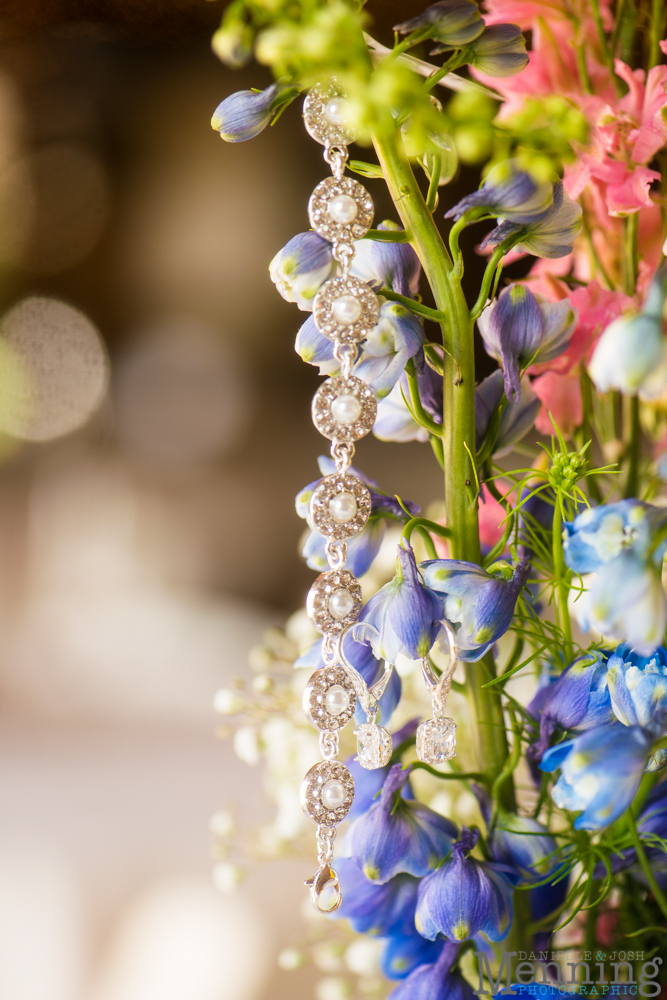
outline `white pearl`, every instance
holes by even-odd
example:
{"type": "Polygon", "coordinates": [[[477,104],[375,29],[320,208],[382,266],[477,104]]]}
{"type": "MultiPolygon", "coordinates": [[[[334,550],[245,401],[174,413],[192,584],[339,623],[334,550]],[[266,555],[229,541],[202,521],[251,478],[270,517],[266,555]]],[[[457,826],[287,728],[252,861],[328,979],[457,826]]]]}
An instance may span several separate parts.
{"type": "Polygon", "coordinates": [[[346,792],[342,782],[337,779],[331,779],[323,784],[320,795],[322,803],[327,809],[336,809],[344,803],[346,796],[346,792]]]}
{"type": "Polygon", "coordinates": [[[335,318],[341,325],[350,325],[356,322],[360,318],[362,311],[362,304],[354,295],[344,295],[335,299],[332,304],[332,311],[335,318]]]}
{"type": "Polygon", "coordinates": [[[343,524],[348,522],[354,518],[357,512],[357,503],[354,495],[348,492],[342,492],[333,496],[329,502],[328,509],[330,516],[338,523],[343,524]]]}
{"type": "Polygon", "coordinates": [[[327,211],[333,221],[343,225],[348,225],[353,222],[358,213],[358,207],[356,201],[350,196],[345,194],[341,194],[336,196],[328,202],[327,211]]]}
{"type": "Polygon", "coordinates": [[[362,408],[361,403],[357,397],[351,394],[341,394],[332,401],[331,408],[331,412],[334,419],[338,424],[349,425],[353,423],[359,418],[362,408]]]}
{"type": "Polygon", "coordinates": [[[343,588],[339,588],[332,593],[328,602],[328,610],[332,617],[337,620],[342,620],[353,610],[354,604],[354,600],[349,591],[343,588]]]}
{"type": "Polygon", "coordinates": [[[350,703],[350,699],[348,691],[341,685],[336,684],[329,688],[326,693],[325,702],[326,711],[332,715],[339,715],[347,709],[350,703]]]}
{"type": "Polygon", "coordinates": [[[338,125],[344,125],[348,119],[349,113],[349,103],[344,98],[334,97],[329,100],[324,108],[324,115],[331,124],[338,125]]]}

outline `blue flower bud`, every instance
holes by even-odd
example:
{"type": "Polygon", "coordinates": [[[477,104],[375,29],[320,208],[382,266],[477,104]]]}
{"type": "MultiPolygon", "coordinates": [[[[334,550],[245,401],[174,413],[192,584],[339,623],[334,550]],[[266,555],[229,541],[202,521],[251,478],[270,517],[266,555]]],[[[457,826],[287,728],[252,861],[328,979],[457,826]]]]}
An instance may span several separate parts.
{"type": "Polygon", "coordinates": [[[534,223],[546,217],[552,209],[554,202],[554,186],[549,182],[536,180],[528,171],[520,168],[516,160],[506,160],[496,165],[491,169],[479,190],[463,198],[445,214],[446,218],[459,219],[468,209],[481,208],[504,219],[507,223],[518,224],[534,223]]]}
{"type": "Polygon", "coordinates": [[[478,661],[486,652],[509,628],[518,596],[526,581],[529,570],[528,561],[522,561],[513,570],[505,563],[500,577],[493,576],[477,564],[464,561],[448,559],[422,561],[420,566],[426,586],[438,595],[442,602],[441,614],[454,629],[460,659],[467,661],[478,661]]]}
{"type": "Polygon", "coordinates": [[[258,92],[247,90],[237,92],[224,99],[217,107],[211,120],[212,128],[219,132],[224,141],[233,142],[245,141],[255,137],[269,124],[274,110],[274,103],[283,88],[278,84],[273,84],[264,91],[258,92]]]}
{"type": "Polygon", "coordinates": [[[477,841],[478,833],[463,826],[460,839],[453,845],[451,854],[438,869],[423,879],[419,887],[415,921],[418,931],[432,941],[439,934],[443,934],[452,941],[461,942],[483,932],[492,941],[500,941],[506,937],[513,918],[512,883],[515,879],[506,866],[483,862],[468,856],[477,841]]]}
{"type": "Polygon", "coordinates": [[[563,184],[560,180],[553,186],[553,204],[547,213],[538,221],[530,223],[520,224],[510,218],[509,214],[505,214],[505,220],[482,242],[481,247],[498,245],[510,238],[514,238],[514,249],[518,252],[523,251],[541,258],[556,259],[571,254],[574,242],[581,230],[582,208],[564,192],[563,184]]]}
{"type": "Polygon", "coordinates": [[[376,655],[393,664],[400,653],[413,661],[427,655],[437,637],[442,616],[442,604],[440,598],[423,584],[416,563],[412,548],[405,539],[401,539],[398,548],[396,575],[370,599],[361,612],[358,623],[354,629],[356,636],[370,642],[376,655]]]}
{"type": "Polygon", "coordinates": [[[440,0],[415,17],[396,25],[393,30],[402,34],[420,31],[420,37],[431,38],[441,43],[433,52],[438,52],[468,44],[480,35],[484,29],[484,23],[476,3],[471,0],[440,0]]]}
{"type": "Polygon", "coordinates": [[[513,24],[495,24],[485,28],[484,32],[473,43],[470,63],[478,70],[487,75],[500,78],[515,75],[525,68],[529,61],[524,38],[520,28],[513,24]]]}
{"type": "Polygon", "coordinates": [[[354,367],[353,374],[367,383],[374,391],[379,400],[387,395],[396,384],[403,373],[407,362],[421,351],[425,338],[423,327],[415,315],[399,303],[385,300],[381,305],[379,322],[371,331],[363,344],[361,360],[354,367]]]}
{"type": "MultiPolygon", "coordinates": [[[[521,380],[518,394],[515,399],[511,397],[501,416],[497,439],[493,452],[494,456],[501,457],[510,453],[516,443],[523,438],[533,426],[541,406],[540,401],[533,391],[528,377],[524,376],[521,380]]],[[[503,393],[504,383],[503,371],[496,369],[475,388],[476,446],[478,450],[482,445],[491,419],[500,402],[503,393]]]]}
{"type": "Polygon", "coordinates": [[[627,727],[615,722],[585,732],[571,740],[559,744],[546,752],[540,764],[540,769],[551,773],[560,767],[561,775],[552,790],[553,801],[561,808],[574,812],[581,812],[574,824],[575,829],[599,830],[614,822],[631,804],[637,791],[648,760],[650,741],[638,726],[627,727]]]}
{"type": "Polygon", "coordinates": [[[295,350],[304,362],[317,366],[321,375],[332,375],[339,371],[340,366],[334,355],[334,343],[320,333],[311,314],[298,331],[295,343],[295,350]]]}
{"type": "Polygon", "coordinates": [[[553,733],[557,730],[587,730],[612,721],[613,716],[607,682],[607,656],[598,651],[592,651],[575,659],[563,672],[556,682],[549,686],[547,696],[542,708],[540,722],[540,739],[529,749],[532,760],[540,760],[549,745],[553,733]]]}
{"type": "MultiPolygon", "coordinates": [[[[354,242],[355,254],[351,267],[351,274],[370,284],[376,288],[385,287],[407,297],[413,297],[418,293],[421,264],[411,244],[376,240],[365,239],[354,242]]],[[[379,228],[388,230],[390,227],[388,223],[382,223],[379,228]]]]}
{"type": "Polygon", "coordinates": [[[443,949],[443,941],[430,942],[413,930],[412,934],[388,937],[380,959],[380,970],[387,979],[405,979],[412,971],[418,967],[436,962],[443,949]]]}
{"type": "Polygon", "coordinates": [[[400,763],[392,767],[386,780],[379,800],[362,816],[353,823],[346,839],[346,846],[354,857],[358,859],[365,876],[373,882],[383,884],[402,872],[419,878],[434,868],[449,851],[457,830],[450,821],[417,801],[407,801],[401,797],[402,789],[409,776],[409,768],[404,771],[400,763]]]}
{"type": "Polygon", "coordinates": [[[299,309],[306,311],[312,310],[313,300],[322,284],[330,277],[335,267],[330,243],[315,233],[310,231],[296,235],[274,257],[269,266],[270,276],[282,297],[288,301],[296,303],[299,309]]]}
{"type": "Polygon", "coordinates": [[[343,901],[339,909],[332,914],[335,918],[347,919],[355,932],[384,937],[388,936],[411,935],[415,933],[414,920],[418,886],[418,879],[410,875],[400,874],[383,884],[372,882],[365,876],[356,858],[346,857],[339,860],[336,865],[342,891],[343,901]]]}
{"type": "Polygon", "coordinates": [[[667,651],[663,646],[647,657],[640,656],[625,643],[619,645],[608,661],[607,670],[610,697],[614,715],[626,726],[639,725],[657,738],[664,730],[667,723],[667,651]]]}
{"type": "Polygon", "coordinates": [[[578,316],[567,299],[556,302],[551,302],[537,297],[524,285],[514,284],[505,288],[496,301],[485,308],[478,320],[478,325],[487,353],[502,365],[505,383],[505,391],[508,399],[516,398],[520,388],[520,371],[534,363],[551,361],[562,354],[569,345],[578,316]]]}
{"type": "Polygon", "coordinates": [[[388,995],[387,1000],[474,1000],[475,996],[473,989],[458,969],[451,969],[460,946],[447,942],[440,945],[441,949],[439,956],[434,963],[419,966],[398,986],[388,995]]]}

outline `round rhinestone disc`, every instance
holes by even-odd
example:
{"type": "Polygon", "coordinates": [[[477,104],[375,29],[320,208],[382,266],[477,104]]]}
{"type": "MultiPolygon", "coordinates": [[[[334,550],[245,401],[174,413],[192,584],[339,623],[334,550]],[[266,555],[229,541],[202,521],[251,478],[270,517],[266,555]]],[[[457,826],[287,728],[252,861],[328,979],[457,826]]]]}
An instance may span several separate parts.
{"type": "Polygon", "coordinates": [[[363,605],[361,586],[352,573],[344,569],[328,571],[319,575],[312,585],[307,598],[307,613],[314,627],[323,634],[338,634],[356,621],[363,605]],[[343,617],[336,617],[331,611],[331,603],[342,594],[349,595],[350,610],[343,617]]]}
{"type": "Polygon", "coordinates": [[[344,343],[359,343],[365,339],[378,322],[380,313],[380,306],[377,297],[368,284],[352,276],[332,278],[323,284],[315,297],[313,307],[313,317],[318,330],[328,339],[344,343]],[[344,323],[337,319],[335,304],[338,299],[357,299],[360,306],[359,316],[354,322],[344,323]]]}
{"type": "Polygon", "coordinates": [[[368,232],[372,225],[374,210],[372,199],[364,187],[354,179],[347,177],[337,178],[331,177],[325,179],[318,184],[310,198],[308,209],[311,226],[319,235],[332,242],[359,240],[368,232]],[[331,214],[330,207],[341,196],[351,199],[356,207],[356,215],[348,222],[337,221],[331,214]]]}
{"type": "Polygon", "coordinates": [[[342,121],[334,121],[327,115],[332,99],[345,99],[335,85],[330,84],[325,86],[318,85],[311,89],[305,98],[303,112],[304,122],[306,129],[311,137],[321,144],[327,146],[345,146],[355,141],[358,132],[342,121]]]}
{"type": "Polygon", "coordinates": [[[307,816],[317,824],[331,826],[339,823],[348,815],[354,799],[354,779],[346,766],[338,761],[325,761],[313,766],[306,774],[301,785],[300,794],[301,805],[307,816]],[[343,802],[334,808],[327,808],[322,799],[322,791],[325,786],[333,782],[339,783],[342,787],[343,802]]]}
{"type": "Polygon", "coordinates": [[[311,677],[304,691],[303,702],[304,711],[310,723],[317,729],[321,731],[335,731],[344,727],[349,721],[354,713],[356,705],[356,693],[350,677],[342,666],[320,668],[311,677]],[[329,710],[327,693],[336,688],[342,688],[348,695],[348,704],[344,709],[334,713],[329,710]]]}
{"type": "Polygon", "coordinates": [[[369,490],[363,482],[351,474],[334,474],[321,480],[311,495],[309,508],[310,518],[316,531],[327,537],[342,540],[355,536],[365,527],[371,512],[371,498],[369,490]],[[332,515],[332,501],[342,494],[354,499],[356,506],[353,516],[342,522],[332,515]]]}
{"type": "Polygon", "coordinates": [[[330,378],[319,388],[313,400],[312,409],[313,422],[322,435],[331,440],[348,442],[355,441],[368,434],[374,425],[377,413],[377,402],[374,391],[364,382],[354,376],[345,377],[341,375],[330,378]],[[336,412],[337,408],[336,400],[340,398],[346,401],[349,396],[355,399],[359,402],[359,412],[356,418],[343,421],[337,418],[336,412]]]}

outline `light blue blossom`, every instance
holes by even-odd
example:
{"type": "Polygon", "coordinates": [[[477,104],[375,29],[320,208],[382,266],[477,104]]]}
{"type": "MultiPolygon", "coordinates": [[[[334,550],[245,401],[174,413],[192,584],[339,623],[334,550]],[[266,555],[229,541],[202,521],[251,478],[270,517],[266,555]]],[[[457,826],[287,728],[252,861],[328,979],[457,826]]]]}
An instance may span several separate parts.
{"type": "Polygon", "coordinates": [[[471,48],[470,64],[486,75],[501,78],[514,75],[524,69],[529,61],[524,38],[520,28],[514,24],[494,24],[486,27],[484,31],[474,42],[471,48]]]}
{"type": "Polygon", "coordinates": [[[521,169],[516,160],[507,160],[495,165],[489,172],[482,186],[476,191],[462,199],[445,214],[446,218],[458,219],[467,211],[474,208],[480,208],[505,220],[506,224],[511,225],[534,223],[544,218],[552,209],[554,194],[554,187],[550,182],[538,181],[528,171],[521,169]]]}
{"type": "Polygon", "coordinates": [[[431,54],[466,45],[477,37],[483,32],[484,24],[478,6],[471,0],[442,0],[428,7],[418,15],[395,26],[393,30],[401,34],[419,32],[419,38],[431,38],[441,44],[431,54]]]}
{"type": "Polygon", "coordinates": [[[540,722],[540,738],[529,750],[532,760],[540,760],[548,747],[552,736],[558,729],[584,731],[612,721],[613,716],[607,680],[607,656],[599,651],[592,651],[575,659],[563,672],[555,683],[549,685],[547,695],[542,707],[540,722]]]}
{"type": "Polygon", "coordinates": [[[342,891],[343,901],[340,907],[331,915],[335,918],[347,919],[355,932],[384,937],[415,934],[414,918],[419,880],[408,874],[400,874],[382,884],[368,879],[362,870],[357,857],[345,857],[337,860],[336,867],[342,891]]]}
{"type": "Polygon", "coordinates": [[[295,236],[274,256],[269,266],[270,276],[281,296],[289,302],[294,302],[303,311],[310,311],[313,307],[313,300],[322,284],[332,275],[336,267],[332,254],[331,244],[315,232],[309,231],[295,236]]]}
{"type": "MultiPolygon", "coordinates": [[[[511,452],[515,444],[524,437],[533,426],[542,404],[532,389],[528,375],[521,379],[519,391],[515,399],[510,398],[502,413],[495,445],[493,451],[493,456],[502,457],[511,452]]],[[[491,420],[501,400],[504,389],[504,379],[502,369],[498,369],[484,379],[475,389],[476,441],[477,450],[481,448],[491,420]]]]}
{"type": "Polygon", "coordinates": [[[420,567],[426,586],[442,600],[442,615],[454,629],[460,659],[467,661],[478,661],[487,651],[509,628],[518,596],[526,581],[529,570],[528,561],[522,561],[513,568],[506,562],[496,563],[497,576],[470,562],[448,559],[422,561],[420,567]]]}
{"type": "Polygon", "coordinates": [[[569,255],[573,249],[573,244],[581,230],[582,207],[565,193],[562,182],[558,181],[553,188],[553,204],[547,213],[539,221],[523,224],[514,221],[506,214],[504,221],[491,232],[482,243],[481,247],[499,245],[512,237],[514,249],[518,252],[524,251],[540,258],[554,259],[569,255]]]}
{"type": "Polygon", "coordinates": [[[378,402],[377,414],[372,433],[380,440],[401,443],[412,441],[425,442],[429,440],[429,432],[415,421],[404,399],[409,397],[409,390],[407,384],[407,378],[404,374],[388,395],[378,402]]]}
{"type": "Polygon", "coordinates": [[[500,941],[506,937],[513,918],[512,883],[516,880],[507,866],[484,862],[468,856],[476,843],[479,833],[463,827],[460,839],[452,846],[452,852],[436,870],[422,880],[419,887],[415,921],[418,931],[431,941],[443,933],[450,941],[461,942],[482,932],[492,941],[500,941]]]}
{"type": "MultiPolygon", "coordinates": [[[[418,292],[421,267],[417,254],[409,243],[403,243],[379,240],[363,239],[354,243],[355,253],[350,270],[351,274],[367,282],[376,289],[385,287],[407,297],[414,297],[418,292]]],[[[392,223],[382,222],[378,229],[395,231],[399,228],[392,223]]]]}
{"type": "Polygon", "coordinates": [[[411,546],[404,538],[399,542],[395,577],[370,599],[361,611],[358,623],[353,630],[358,638],[371,643],[376,656],[394,664],[399,654],[412,660],[421,658],[427,655],[437,637],[442,616],[442,603],[438,595],[423,584],[411,546]]]}
{"type": "Polygon", "coordinates": [[[614,822],[631,804],[637,791],[648,760],[650,740],[639,726],[627,727],[616,721],[587,731],[571,740],[558,744],[545,753],[539,766],[542,771],[552,772],[560,768],[561,774],[551,793],[556,805],[571,812],[581,812],[574,824],[576,829],[599,830],[614,822]]]}
{"type": "Polygon", "coordinates": [[[275,102],[284,88],[277,83],[260,92],[249,90],[240,91],[232,94],[223,100],[216,109],[211,120],[211,127],[218,132],[225,141],[232,142],[246,141],[255,137],[268,125],[275,109],[275,102]]]}
{"type": "Polygon", "coordinates": [[[564,526],[564,554],[567,565],[577,574],[596,573],[595,577],[586,581],[587,589],[575,599],[574,608],[580,627],[586,632],[592,627],[607,637],[625,641],[641,655],[650,655],[662,642],[667,622],[667,603],[661,582],[661,568],[667,540],[656,539],[656,534],[667,522],[667,510],[633,499],[586,510],[564,526]]]}
{"type": "Polygon", "coordinates": [[[473,989],[457,968],[453,968],[458,949],[458,945],[447,942],[442,945],[439,956],[434,963],[419,966],[388,995],[387,1000],[475,1000],[473,989]]]}
{"type": "Polygon", "coordinates": [[[406,873],[419,878],[434,868],[450,850],[457,830],[450,821],[419,802],[405,800],[400,793],[409,776],[410,768],[404,769],[400,763],[392,767],[386,780],[379,800],[351,826],[346,839],[346,847],[351,855],[358,860],[365,876],[373,882],[384,884],[399,874],[406,873]]]}
{"type": "Polygon", "coordinates": [[[301,357],[303,361],[318,367],[320,375],[333,375],[339,371],[340,366],[334,355],[334,343],[323,335],[317,328],[313,316],[310,315],[298,331],[295,343],[295,351],[301,357]]]}
{"type": "Polygon", "coordinates": [[[625,643],[619,645],[608,661],[607,673],[611,703],[615,716],[626,726],[639,725],[656,737],[661,735],[667,723],[667,651],[663,646],[647,657],[640,656],[625,643]]]}
{"type": "Polygon", "coordinates": [[[485,308],[478,320],[478,326],[487,353],[501,364],[504,373],[505,389],[508,400],[518,397],[520,386],[520,372],[531,364],[550,361],[561,355],[569,345],[577,319],[577,312],[571,308],[568,298],[553,303],[536,296],[525,285],[513,284],[504,289],[496,301],[485,308]]]}
{"type": "Polygon", "coordinates": [[[391,937],[388,937],[382,952],[379,964],[381,973],[388,979],[404,979],[416,968],[436,962],[442,952],[444,944],[441,940],[430,942],[415,931],[413,922],[413,933],[391,937]]]}
{"type": "Polygon", "coordinates": [[[396,384],[403,373],[408,360],[414,357],[421,351],[425,339],[423,327],[415,315],[400,303],[386,300],[381,303],[379,322],[371,331],[362,346],[362,357],[353,369],[353,374],[367,383],[374,391],[379,400],[387,395],[396,384]]]}
{"type": "Polygon", "coordinates": [[[667,343],[663,330],[663,310],[665,298],[665,280],[667,269],[662,268],[651,283],[644,308],[637,315],[626,314],[614,320],[606,327],[595,348],[588,369],[591,378],[600,393],[616,389],[627,395],[638,395],[648,400],[660,395],[667,384],[667,343]]]}

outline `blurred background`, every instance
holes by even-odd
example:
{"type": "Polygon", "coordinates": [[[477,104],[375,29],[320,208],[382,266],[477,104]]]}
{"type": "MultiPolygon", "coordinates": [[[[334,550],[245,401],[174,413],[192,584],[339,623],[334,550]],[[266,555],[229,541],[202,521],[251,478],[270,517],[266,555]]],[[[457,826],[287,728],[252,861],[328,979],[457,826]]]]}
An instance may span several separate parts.
{"type": "MultiPolygon", "coordinates": [[[[208,125],[215,106],[233,90],[270,83],[259,67],[232,75],[212,54],[209,41],[225,5],[198,0],[4,1],[0,13],[0,491],[0,995],[3,1000],[255,1000],[313,996],[310,971],[278,971],[275,956],[302,933],[303,866],[290,860],[256,864],[233,895],[213,885],[208,828],[232,813],[240,830],[258,822],[269,808],[258,771],[246,768],[215,735],[214,691],[248,674],[247,655],[265,631],[301,605],[313,575],[296,555],[302,526],[292,506],[295,493],[317,476],[316,459],[325,445],[310,423],[309,408],[319,377],[293,351],[294,334],[305,316],[279,298],[268,277],[268,262],[293,234],[307,228],[306,204],[312,188],[326,172],[319,148],[305,136],[296,105],[253,143],[226,146],[208,125]]],[[[383,488],[426,504],[441,494],[440,477],[427,445],[390,445],[366,438],[359,448],[361,466],[383,488]]],[[[376,4],[380,32],[419,3],[376,4]]],[[[394,216],[379,182],[370,181],[379,219],[394,216]]],[[[478,182],[473,174],[444,192],[448,204],[478,182]]]]}

